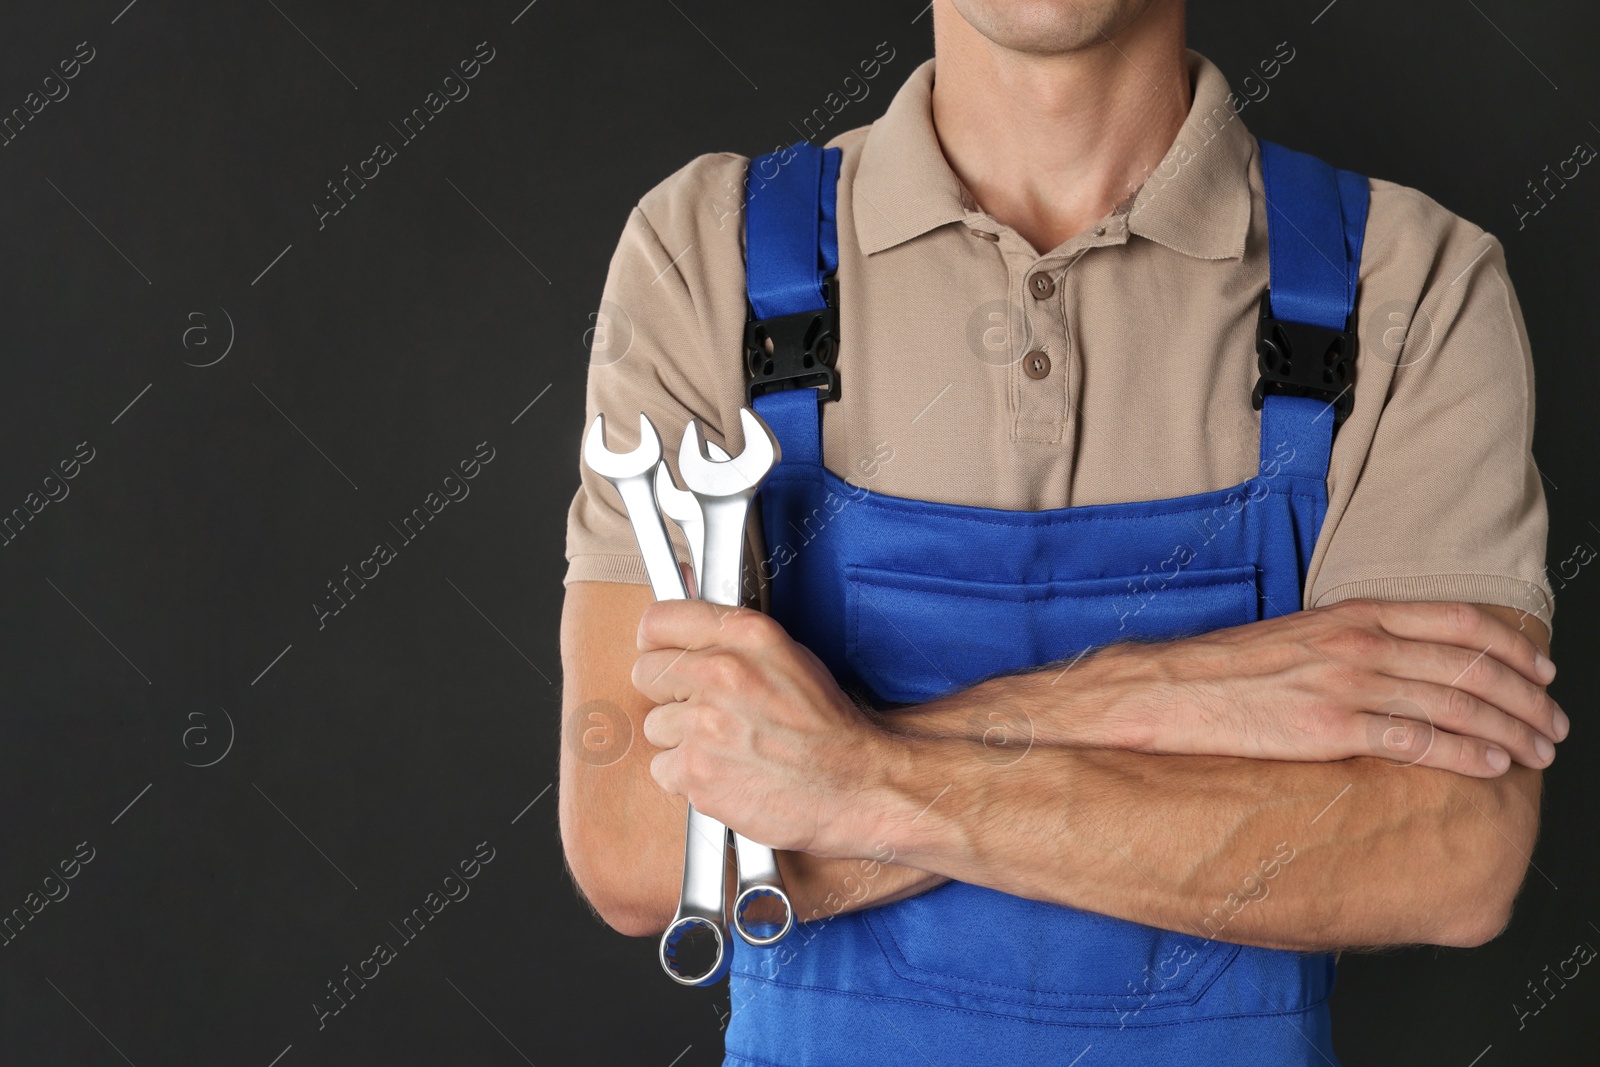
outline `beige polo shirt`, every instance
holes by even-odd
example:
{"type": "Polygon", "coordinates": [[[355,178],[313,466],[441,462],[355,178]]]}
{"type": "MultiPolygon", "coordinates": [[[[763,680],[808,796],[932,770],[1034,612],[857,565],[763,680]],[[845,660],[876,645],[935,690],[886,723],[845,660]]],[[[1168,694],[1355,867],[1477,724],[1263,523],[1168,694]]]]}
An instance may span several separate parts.
{"type": "MultiPolygon", "coordinates": [[[[1229,86],[1217,66],[1191,50],[1192,112],[1164,161],[1131,196],[1079,235],[1043,253],[975,205],[942,156],[929,108],[935,61],[914,70],[879,121],[832,139],[843,152],[838,194],[841,398],[822,407],[825,466],[849,482],[881,493],[947,503],[1030,510],[1164,498],[1231,487],[1257,473],[1260,419],[1249,398],[1257,376],[1253,331],[1268,276],[1267,233],[1258,146],[1229,102],[1229,86]]],[[[1358,351],[1353,413],[1336,434],[1328,479],[1329,509],[1305,583],[1306,608],[1353,597],[1454,600],[1509,605],[1549,623],[1554,603],[1543,567],[1548,513],[1533,456],[1534,380],[1529,343],[1499,241],[1415,190],[1373,178],[1356,310],[1358,351]]],[[[586,423],[604,411],[613,449],[633,447],[640,410],[655,422],[673,469],[686,420],[735,453],[743,445],[737,415],[745,397],[741,344],[746,312],[741,191],[748,159],[722,152],[700,156],[646,194],[630,214],[611,264],[591,346],[586,423]]],[[[617,493],[580,464],[581,484],[569,508],[566,581],[645,582],[642,563],[617,493]]],[[[750,526],[750,559],[765,559],[757,513],[750,526]]],[[[749,566],[749,601],[764,603],[758,567],[749,566]]]]}

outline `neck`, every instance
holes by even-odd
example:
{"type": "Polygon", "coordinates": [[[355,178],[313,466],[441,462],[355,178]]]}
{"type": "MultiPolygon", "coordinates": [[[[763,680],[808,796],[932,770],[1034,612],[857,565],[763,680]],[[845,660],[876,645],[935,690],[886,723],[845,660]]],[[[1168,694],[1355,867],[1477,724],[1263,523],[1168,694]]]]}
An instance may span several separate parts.
{"type": "Polygon", "coordinates": [[[1132,195],[1167,153],[1187,117],[1191,102],[1181,0],[1156,0],[1128,24],[1098,32],[1081,47],[1059,52],[1020,51],[1004,47],[981,34],[946,0],[933,3],[936,65],[932,102],[934,124],[945,158],[984,212],[1019,232],[1037,251],[1046,252],[1080,233],[1132,195]]]}

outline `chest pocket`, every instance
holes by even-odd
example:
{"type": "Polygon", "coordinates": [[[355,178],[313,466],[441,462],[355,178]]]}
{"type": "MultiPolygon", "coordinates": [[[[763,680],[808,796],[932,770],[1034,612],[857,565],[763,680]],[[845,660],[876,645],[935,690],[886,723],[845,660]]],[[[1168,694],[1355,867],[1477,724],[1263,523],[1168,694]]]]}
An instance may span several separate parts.
{"type": "Polygon", "coordinates": [[[939,577],[858,565],[846,566],[846,658],[852,671],[883,701],[899,704],[925,702],[994,675],[1013,673],[1119,641],[1169,639],[1251,622],[1261,618],[1257,568],[1251,566],[1147,572],[1131,577],[1015,583],[939,577]]]}
{"type": "MultiPolygon", "coordinates": [[[[1137,577],[1009,583],[931,576],[854,564],[846,566],[846,656],[848,667],[881,702],[923,703],[992,675],[1012,673],[1125,639],[1162,640],[1250,622],[1261,618],[1258,569],[1251,565],[1142,574],[1137,577]]],[[[904,981],[938,991],[967,1007],[1036,1019],[1058,1017],[1126,1026],[1167,1022],[1196,1002],[1238,953],[1240,947],[961,883],[950,883],[929,893],[861,913],[891,969],[904,981]]]]}

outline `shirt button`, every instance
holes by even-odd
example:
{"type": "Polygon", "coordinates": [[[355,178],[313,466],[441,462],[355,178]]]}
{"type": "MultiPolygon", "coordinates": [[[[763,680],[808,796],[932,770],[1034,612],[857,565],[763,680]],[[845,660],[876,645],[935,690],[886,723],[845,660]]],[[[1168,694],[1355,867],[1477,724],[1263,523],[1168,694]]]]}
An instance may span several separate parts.
{"type": "Polygon", "coordinates": [[[972,227],[968,227],[970,235],[992,242],[998,242],[999,238],[997,234],[972,227]]]}
{"type": "Polygon", "coordinates": [[[1054,294],[1056,286],[1049,274],[1043,271],[1031,274],[1027,283],[1031,295],[1038,300],[1046,300],[1054,294]]]}
{"type": "Polygon", "coordinates": [[[1048,355],[1042,350],[1037,350],[1027,354],[1023,360],[1023,370],[1031,378],[1037,380],[1045,378],[1049,374],[1051,367],[1051,361],[1048,355]]]}

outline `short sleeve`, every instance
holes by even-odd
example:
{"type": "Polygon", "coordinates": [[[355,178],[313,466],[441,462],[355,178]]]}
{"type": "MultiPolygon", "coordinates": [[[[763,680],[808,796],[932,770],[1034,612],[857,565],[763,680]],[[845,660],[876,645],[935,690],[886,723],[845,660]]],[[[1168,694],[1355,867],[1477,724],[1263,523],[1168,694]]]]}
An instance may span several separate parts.
{"type": "MultiPolygon", "coordinates": [[[[676,456],[688,421],[695,420],[705,438],[737,451],[743,442],[728,442],[725,427],[738,434],[738,409],[742,400],[741,333],[745,316],[739,198],[745,163],[741,156],[703,155],[656,187],[631,211],[613,255],[599,308],[592,317],[584,431],[603,412],[609,449],[628,452],[639,443],[639,413],[647,415],[659,435],[668,467],[679,485],[676,456]]],[[[568,509],[565,584],[577,581],[648,582],[626,509],[614,488],[581,461],[582,437],[570,453],[578,464],[580,483],[568,509]]],[[[690,558],[681,534],[671,522],[666,524],[681,562],[690,558]]]]}
{"type": "Polygon", "coordinates": [[[1532,454],[1535,400],[1531,346],[1499,240],[1457,219],[1411,311],[1402,300],[1364,311],[1359,343],[1367,370],[1357,370],[1358,404],[1363,374],[1388,386],[1367,450],[1356,471],[1336,472],[1349,483],[1329,517],[1336,520],[1306,600],[1312,608],[1359,596],[1390,600],[1447,600],[1503,605],[1551,624],[1554,603],[1544,564],[1548,523],[1542,475],[1532,454]]]}

